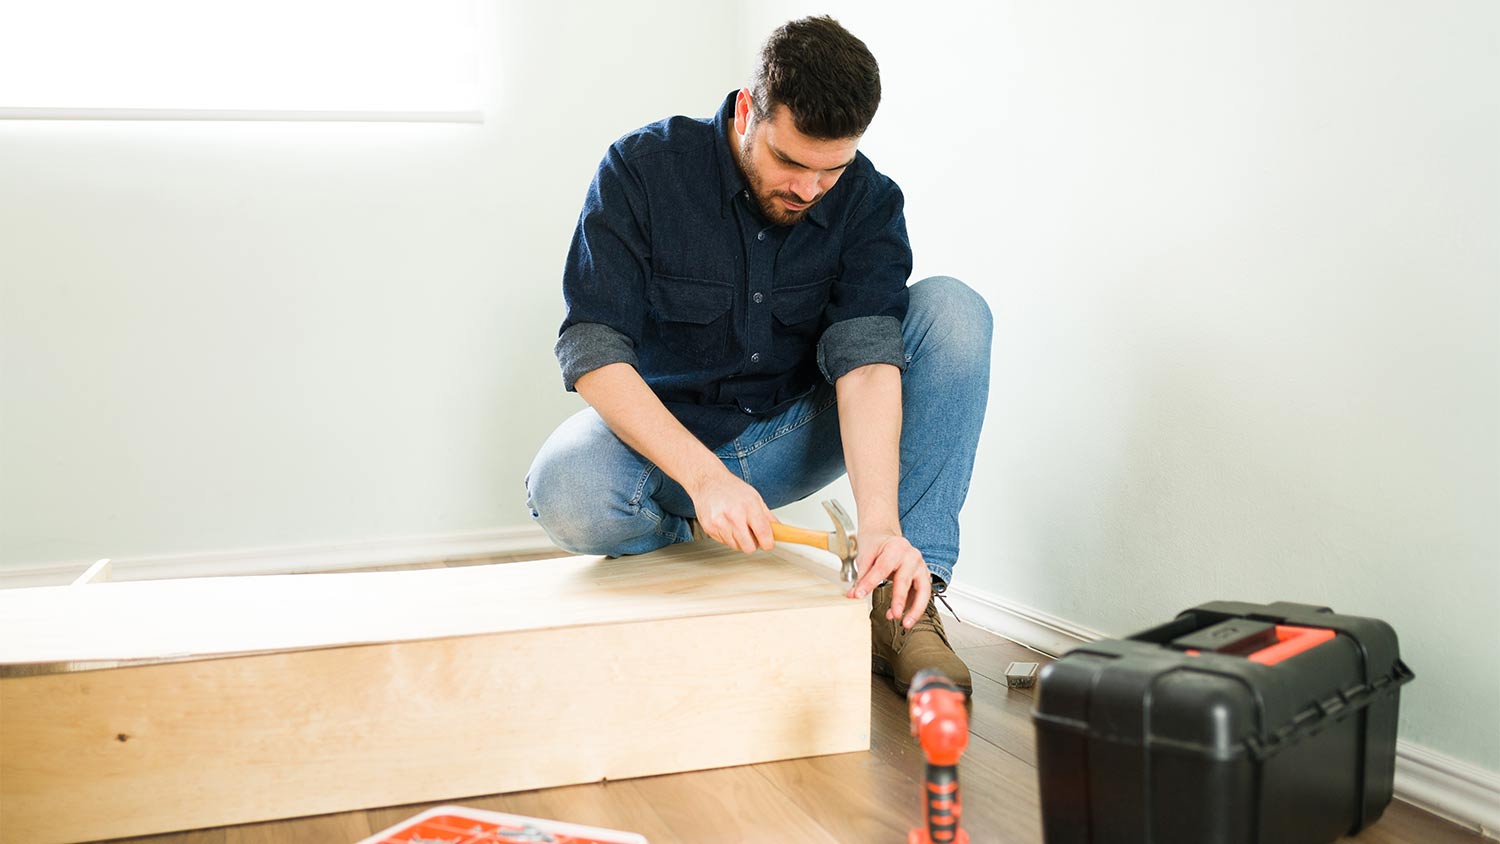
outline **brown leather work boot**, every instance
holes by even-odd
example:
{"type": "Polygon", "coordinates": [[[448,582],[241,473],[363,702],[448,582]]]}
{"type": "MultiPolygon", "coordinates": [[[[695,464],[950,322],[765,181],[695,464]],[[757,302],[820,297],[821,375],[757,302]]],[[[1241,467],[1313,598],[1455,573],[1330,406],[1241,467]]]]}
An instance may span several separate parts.
{"type": "Polygon", "coordinates": [[[870,617],[872,634],[872,669],[875,673],[892,678],[899,693],[905,695],[915,674],[922,669],[931,668],[940,671],[971,696],[973,689],[972,678],[968,668],[951,647],[936,608],[935,598],[931,598],[923,615],[910,630],[903,628],[899,619],[891,621],[885,617],[892,603],[892,585],[888,583],[878,586],[873,595],[870,617]]]}

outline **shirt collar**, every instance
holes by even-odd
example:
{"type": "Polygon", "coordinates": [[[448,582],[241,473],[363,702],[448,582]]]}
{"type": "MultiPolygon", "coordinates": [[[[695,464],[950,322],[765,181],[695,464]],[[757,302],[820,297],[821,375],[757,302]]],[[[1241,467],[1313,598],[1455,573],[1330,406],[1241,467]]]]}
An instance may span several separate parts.
{"type": "MultiPolygon", "coordinates": [[[[736,195],[748,189],[738,164],[731,155],[728,140],[733,129],[733,122],[738,89],[729,94],[714,118],[716,155],[719,166],[721,187],[721,217],[727,214],[728,210],[736,195]]],[[[828,228],[828,198],[826,194],[809,212],[805,219],[824,228],[828,228]]]]}
{"type": "Polygon", "coordinates": [[[731,155],[728,143],[733,129],[734,110],[738,91],[732,91],[714,117],[716,158],[718,162],[721,187],[721,216],[725,215],[736,195],[745,190],[747,186],[738,166],[731,155]]]}

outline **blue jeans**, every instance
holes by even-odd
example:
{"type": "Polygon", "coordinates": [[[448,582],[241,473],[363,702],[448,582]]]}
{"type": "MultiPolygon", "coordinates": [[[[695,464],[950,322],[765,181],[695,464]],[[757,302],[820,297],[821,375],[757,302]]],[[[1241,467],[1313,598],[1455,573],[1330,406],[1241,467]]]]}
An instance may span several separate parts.
{"type": "MultiPolygon", "coordinates": [[[[932,573],[945,585],[951,580],[959,549],[959,514],[968,490],[987,401],[993,323],[989,308],[980,296],[957,279],[938,276],[912,284],[903,337],[907,366],[902,378],[903,407],[898,504],[903,534],[921,551],[932,573]]],[[[594,410],[586,408],[565,421],[545,442],[526,477],[530,512],[557,546],[575,553],[618,556],[648,552],[690,538],[694,503],[682,486],[616,437],[594,410]]],[[[835,389],[826,382],[779,415],[756,420],[738,436],[714,451],[726,467],[755,488],[773,509],[809,496],[845,473],[835,389]]]]}

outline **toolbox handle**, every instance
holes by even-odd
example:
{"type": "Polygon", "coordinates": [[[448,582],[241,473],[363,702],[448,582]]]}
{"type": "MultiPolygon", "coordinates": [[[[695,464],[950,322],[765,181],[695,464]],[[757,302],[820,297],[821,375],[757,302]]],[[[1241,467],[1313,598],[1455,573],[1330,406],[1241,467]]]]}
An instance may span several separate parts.
{"type": "MultiPolygon", "coordinates": [[[[1332,640],[1337,632],[1331,629],[1278,624],[1271,629],[1263,632],[1274,637],[1274,643],[1250,652],[1237,651],[1233,648],[1238,642],[1230,642],[1227,648],[1218,652],[1234,655],[1242,655],[1251,662],[1271,666],[1332,640]]],[[[1200,656],[1203,651],[1195,647],[1185,647],[1185,653],[1189,656],[1200,656]]],[[[1257,630],[1257,635],[1245,637],[1244,641],[1263,638],[1257,630]]],[[[1173,643],[1181,646],[1184,640],[1180,639],[1173,643]]]]}
{"type": "Polygon", "coordinates": [[[1278,643],[1267,647],[1248,655],[1250,661],[1265,665],[1275,665],[1287,659],[1333,639],[1336,635],[1335,631],[1325,628],[1315,628],[1284,625],[1276,625],[1275,629],[1278,643]]]}

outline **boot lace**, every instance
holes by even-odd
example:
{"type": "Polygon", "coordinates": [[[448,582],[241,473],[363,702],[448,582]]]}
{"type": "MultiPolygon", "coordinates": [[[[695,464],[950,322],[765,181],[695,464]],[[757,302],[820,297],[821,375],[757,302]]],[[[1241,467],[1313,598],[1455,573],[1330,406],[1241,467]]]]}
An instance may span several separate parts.
{"type": "Polygon", "coordinates": [[[905,628],[898,620],[895,626],[896,636],[893,643],[898,651],[907,637],[921,630],[937,634],[945,644],[950,644],[937,612],[936,602],[932,598],[943,601],[944,605],[949,606],[941,595],[934,593],[922,615],[910,629],[905,628]]]}
{"type": "Polygon", "coordinates": [[[951,605],[945,598],[941,592],[935,592],[934,596],[937,600],[942,602],[943,605],[958,623],[963,623],[960,617],[956,613],[951,605]]]}

